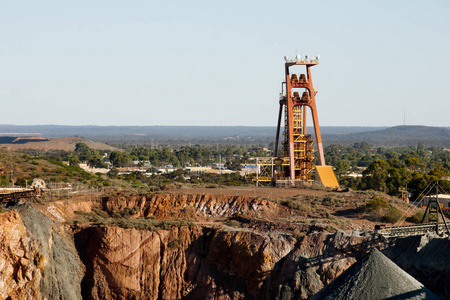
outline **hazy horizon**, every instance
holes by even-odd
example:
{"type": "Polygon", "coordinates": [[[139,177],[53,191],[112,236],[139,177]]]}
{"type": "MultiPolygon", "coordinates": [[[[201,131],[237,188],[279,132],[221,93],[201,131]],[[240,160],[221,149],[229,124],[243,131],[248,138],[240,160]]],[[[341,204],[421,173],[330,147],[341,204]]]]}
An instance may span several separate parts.
{"type": "Polygon", "coordinates": [[[450,108],[446,80],[450,62],[450,2],[441,0],[429,1],[320,1],[316,2],[290,1],[281,3],[259,1],[229,2],[191,1],[148,2],[134,1],[87,1],[67,2],[44,0],[37,2],[12,1],[0,3],[0,33],[2,37],[0,84],[0,102],[4,108],[0,123],[23,125],[34,124],[116,126],[276,126],[281,83],[284,79],[284,55],[292,58],[297,55],[321,56],[319,65],[312,68],[314,87],[319,91],[316,97],[320,126],[364,126],[371,127],[419,124],[440,127],[450,126],[448,115],[450,108]]]}

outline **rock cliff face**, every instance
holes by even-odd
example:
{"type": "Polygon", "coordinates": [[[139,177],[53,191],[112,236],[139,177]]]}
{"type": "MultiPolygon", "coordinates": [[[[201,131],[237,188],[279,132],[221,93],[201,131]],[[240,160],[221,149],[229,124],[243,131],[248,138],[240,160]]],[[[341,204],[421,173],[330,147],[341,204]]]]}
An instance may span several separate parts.
{"type": "Polygon", "coordinates": [[[80,284],[83,277],[83,267],[73,243],[71,235],[64,231],[64,227],[52,221],[28,205],[17,205],[13,210],[0,214],[0,243],[1,247],[0,256],[0,299],[81,299],[81,289],[80,284]]]}
{"type": "Polygon", "coordinates": [[[102,205],[104,210],[110,213],[122,210],[126,208],[137,208],[136,216],[150,217],[154,217],[158,219],[174,219],[187,218],[195,220],[211,220],[222,217],[230,217],[236,215],[246,215],[255,216],[259,214],[269,219],[276,217],[288,216],[290,212],[286,207],[278,205],[270,201],[257,198],[236,196],[232,197],[228,197],[219,195],[201,195],[197,194],[183,195],[159,194],[155,195],[124,197],[125,196],[106,197],[102,199],[102,205]]]}
{"type": "Polygon", "coordinates": [[[152,232],[114,227],[90,227],[75,234],[76,243],[87,269],[83,290],[85,297],[97,299],[129,299],[134,297],[140,299],[179,299],[183,298],[200,299],[241,299],[251,297],[261,299],[263,283],[277,262],[294,248],[295,241],[292,237],[266,236],[244,231],[224,231],[196,226],[184,227],[152,232]]]}
{"type": "Polygon", "coordinates": [[[425,238],[413,238],[400,239],[391,244],[374,241],[370,234],[358,232],[346,232],[328,233],[320,226],[298,222],[284,222],[296,213],[271,201],[242,197],[216,197],[204,195],[152,195],[129,197],[120,196],[105,198],[98,203],[55,202],[45,205],[34,205],[46,215],[27,205],[18,205],[12,210],[0,214],[0,299],[122,299],[307,299],[339,275],[373,247],[381,249],[390,258],[427,286],[421,278],[439,278],[443,281],[438,285],[429,280],[430,289],[448,296],[447,282],[450,274],[450,262],[445,254],[450,246],[448,239],[425,238]],[[88,211],[100,208],[111,215],[120,211],[132,209],[134,214],[128,218],[154,218],[162,220],[188,219],[195,220],[190,226],[166,227],[152,231],[108,225],[80,224],[70,227],[61,223],[75,216],[74,211],[82,209],[88,211]],[[293,235],[294,230],[301,230],[301,234],[293,235]],[[432,249],[441,249],[437,256],[432,249]]]}
{"type": "Polygon", "coordinates": [[[2,247],[0,254],[0,299],[7,299],[8,296],[14,299],[39,299],[41,296],[39,288],[40,281],[42,277],[42,272],[44,264],[44,259],[36,244],[29,235],[17,211],[8,211],[0,215],[0,244],[2,247]]]}
{"type": "MultiPolygon", "coordinates": [[[[366,240],[363,236],[354,235],[317,233],[309,236],[299,242],[290,235],[276,234],[264,234],[248,231],[210,228],[194,226],[153,232],[113,227],[89,227],[75,234],[76,243],[87,270],[83,288],[85,298],[102,299],[250,299],[305,299],[319,290],[327,283],[337,276],[355,261],[354,255],[346,255],[339,251],[366,240]]],[[[366,251],[366,247],[358,251],[366,251]]]]}

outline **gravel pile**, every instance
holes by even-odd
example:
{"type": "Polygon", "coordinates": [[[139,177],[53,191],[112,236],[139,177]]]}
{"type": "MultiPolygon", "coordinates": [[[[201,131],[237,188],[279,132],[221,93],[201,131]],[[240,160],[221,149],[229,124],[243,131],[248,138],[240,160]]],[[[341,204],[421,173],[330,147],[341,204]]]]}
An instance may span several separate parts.
{"type": "Polygon", "coordinates": [[[429,290],[385,256],[378,249],[373,249],[369,254],[355,263],[343,273],[317,293],[309,299],[362,299],[366,300],[379,299],[440,299],[429,290]]]}

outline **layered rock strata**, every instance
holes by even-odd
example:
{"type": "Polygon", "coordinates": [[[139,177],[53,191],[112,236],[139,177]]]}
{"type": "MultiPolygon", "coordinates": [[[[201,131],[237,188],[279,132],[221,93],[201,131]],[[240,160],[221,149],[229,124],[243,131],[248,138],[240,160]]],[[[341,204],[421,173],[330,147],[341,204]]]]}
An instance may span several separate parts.
{"type": "Polygon", "coordinates": [[[195,220],[213,219],[224,217],[229,217],[237,215],[262,216],[269,219],[284,216],[289,216],[292,211],[287,208],[270,201],[251,197],[243,197],[239,196],[229,197],[217,195],[204,195],[196,194],[188,195],[182,194],[178,195],[162,194],[145,196],[136,196],[126,197],[122,196],[106,197],[102,199],[102,203],[103,209],[109,213],[113,213],[128,208],[136,208],[136,216],[149,217],[154,217],[158,219],[174,219],[187,218],[195,220]]]}
{"type": "Polygon", "coordinates": [[[243,197],[216,197],[205,195],[152,195],[129,197],[118,196],[106,198],[98,203],[53,203],[40,207],[52,220],[27,205],[18,205],[12,210],[0,214],[0,299],[138,299],[306,299],[317,292],[374,247],[381,249],[389,257],[432,290],[448,296],[447,284],[450,262],[445,254],[450,246],[449,240],[429,237],[404,238],[388,243],[363,232],[345,232],[329,233],[315,225],[303,224],[299,226],[285,222],[295,212],[269,201],[243,197]],[[148,218],[164,220],[188,219],[197,221],[189,226],[170,225],[153,231],[105,225],[86,224],[69,227],[59,222],[75,215],[72,210],[84,207],[88,210],[101,207],[111,215],[124,210],[133,210],[132,218],[148,218]],[[231,217],[237,222],[251,220],[250,225],[242,226],[223,221],[231,217]],[[431,287],[420,278],[429,278],[430,285],[436,277],[442,281],[431,287]],[[293,229],[301,228],[301,235],[292,236],[293,229]],[[279,217],[285,220],[277,224],[279,217]]]}

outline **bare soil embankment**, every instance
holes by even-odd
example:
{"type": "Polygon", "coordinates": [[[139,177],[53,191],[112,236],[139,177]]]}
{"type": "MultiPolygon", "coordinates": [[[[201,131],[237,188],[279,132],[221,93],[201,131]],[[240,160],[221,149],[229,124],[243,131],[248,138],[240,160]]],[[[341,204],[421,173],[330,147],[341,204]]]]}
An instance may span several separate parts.
{"type": "Polygon", "coordinates": [[[74,151],[77,143],[85,143],[89,148],[99,150],[119,150],[118,148],[110,146],[106,144],[98,142],[91,141],[83,138],[77,137],[67,137],[51,139],[47,139],[39,137],[31,137],[25,138],[27,139],[23,138],[17,138],[13,140],[8,140],[0,143],[0,149],[6,149],[11,151],[15,151],[27,149],[31,149],[39,151],[59,150],[68,151],[74,151]]]}

